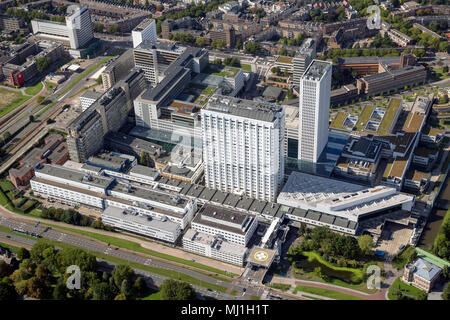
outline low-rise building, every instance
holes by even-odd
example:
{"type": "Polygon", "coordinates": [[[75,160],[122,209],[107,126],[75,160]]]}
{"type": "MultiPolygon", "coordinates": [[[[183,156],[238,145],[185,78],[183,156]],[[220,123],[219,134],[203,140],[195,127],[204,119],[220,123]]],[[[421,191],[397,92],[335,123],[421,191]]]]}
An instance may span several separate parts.
{"type": "Polygon", "coordinates": [[[107,225],[137,234],[146,236],[171,243],[175,243],[181,233],[181,229],[179,224],[170,221],[164,217],[160,219],[149,216],[151,215],[139,214],[135,212],[112,206],[107,206],[102,213],[102,222],[107,225]]]}
{"type": "Polygon", "coordinates": [[[407,264],[404,269],[403,272],[402,280],[427,292],[430,292],[441,273],[443,269],[419,257],[414,264],[410,263],[407,264]]]}
{"type": "Polygon", "coordinates": [[[226,262],[232,264],[242,266],[244,263],[246,254],[248,249],[245,246],[227,241],[219,235],[215,236],[194,230],[195,229],[188,229],[184,235],[182,241],[183,249],[190,252],[226,262]]]}
{"type": "Polygon", "coordinates": [[[191,223],[191,229],[214,236],[219,235],[227,241],[233,243],[243,246],[247,245],[257,227],[258,222],[255,216],[238,211],[208,204],[205,204],[199,211],[191,223]]]}

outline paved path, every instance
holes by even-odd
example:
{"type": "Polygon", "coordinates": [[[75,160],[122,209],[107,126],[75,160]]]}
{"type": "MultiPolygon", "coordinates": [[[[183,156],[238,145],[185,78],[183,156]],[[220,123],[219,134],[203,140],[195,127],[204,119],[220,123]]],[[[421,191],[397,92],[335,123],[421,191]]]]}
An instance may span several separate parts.
{"type": "MultiPolygon", "coordinates": [[[[369,300],[385,300],[385,292],[387,292],[387,288],[382,288],[373,294],[366,293],[358,290],[343,287],[331,284],[323,283],[314,281],[302,280],[297,279],[274,276],[271,282],[278,283],[289,284],[295,288],[297,285],[301,285],[332,290],[369,300]]],[[[303,293],[309,295],[309,293],[303,293]]]]}

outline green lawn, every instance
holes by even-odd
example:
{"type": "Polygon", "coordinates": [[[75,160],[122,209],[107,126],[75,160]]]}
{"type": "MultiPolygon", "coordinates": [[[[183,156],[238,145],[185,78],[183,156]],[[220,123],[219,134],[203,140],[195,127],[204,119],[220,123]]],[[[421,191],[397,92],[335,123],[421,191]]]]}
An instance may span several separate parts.
{"type": "Polygon", "coordinates": [[[346,118],[347,118],[347,114],[345,112],[339,111],[336,116],[330,126],[330,127],[340,129],[347,129],[343,124],[346,118]]]}
{"type": "Polygon", "coordinates": [[[0,246],[9,250],[12,252],[17,252],[18,250],[20,248],[9,244],[7,244],[0,242],[0,246]]]}
{"type": "MultiPolygon", "coordinates": [[[[218,274],[227,275],[225,271],[220,270],[192,261],[173,256],[155,251],[144,248],[138,243],[129,240],[121,239],[111,236],[99,234],[92,232],[54,225],[46,222],[44,224],[57,228],[69,231],[91,237],[104,242],[109,243],[114,246],[146,254],[168,260],[180,263],[201,269],[206,271],[213,272],[218,274]]],[[[238,276],[232,273],[228,276],[238,276]]],[[[223,281],[227,281],[227,279],[218,278],[223,281]]]]}
{"type": "Polygon", "coordinates": [[[34,85],[26,88],[25,91],[26,94],[33,96],[37,95],[41,90],[42,90],[43,86],[42,82],[39,82],[34,85]]]}
{"type": "Polygon", "coordinates": [[[450,74],[447,72],[446,74],[443,70],[443,68],[435,68],[437,69],[432,69],[436,72],[437,78],[438,80],[442,80],[446,79],[450,77],[450,74]]]}
{"type": "Polygon", "coordinates": [[[14,185],[8,180],[4,179],[1,179],[0,182],[0,188],[5,192],[7,192],[15,189],[14,185]]]}
{"type": "MultiPolygon", "coordinates": [[[[313,272],[309,272],[303,269],[300,264],[300,268],[296,267],[293,270],[295,277],[302,280],[314,281],[336,285],[343,287],[352,289],[371,294],[375,293],[378,290],[367,288],[366,283],[360,280],[360,283],[350,283],[336,276],[329,275],[330,277],[326,280],[318,276],[313,272]]],[[[357,282],[358,279],[362,279],[363,273],[362,269],[335,266],[320,258],[320,256],[313,252],[302,252],[303,255],[307,256],[309,261],[315,261],[320,262],[324,266],[330,268],[339,272],[341,271],[350,272],[353,274],[351,278],[357,282]]],[[[375,261],[370,264],[378,264],[383,270],[383,266],[379,262],[375,261]]],[[[327,275],[326,269],[322,267],[322,274],[327,275]]]]}
{"type": "Polygon", "coordinates": [[[402,99],[392,98],[386,110],[382,120],[378,129],[378,133],[384,135],[382,134],[387,134],[389,129],[390,128],[399,108],[401,105],[402,99]]]}
{"type": "Polygon", "coordinates": [[[253,71],[252,70],[251,65],[247,64],[245,64],[241,63],[241,67],[244,71],[249,72],[253,71]]]}
{"type": "Polygon", "coordinates": [[[220,76],[225,77],[233,77],[239,72],[239,68],[228,66],[224,66],[215,64],[211,64],[205,68],[203,72],[212,75],[220,76]]]}
{"type": "Polygon", "coordinates": [[[2,98],[0,101],[0,117],[12,111],[23,103],[30,99],[32,97],[23,95],[20,91],[16,91],[10,90],[4,88],[0,88],[0,95],[2,98]]]}
{"type": "Polygon", "coordinates": [[[394,293],[396,289],[407,295],[412,296],[412,298],[416,298],[420,295],[426,293],[426,292],[415,287],[407,284],[402,281],[399,276],[399,278],[397,278],[389,289],[388,294],[388,298],[391,300],[396,300],[394,293]]]}
{"type": "Polygon", "coordinates": [[[375,108],[376,107],[372,106],[366,105],[359,116],[358,121],[355,127],[356,127],[356,130],[360,131],[364,129],[366,125],[366,124],[375,108]]]}
{"type": "Polygon", "coordinates": [[[323,299],[319,299],[321,298],[314,297],[307,295],[302,295],[302,296],[312,300],[325,300],[323,299]]]}
{"type": "Polygon", "coordinates": [[[365,300],[365,299],[336,291],[333,290],[314,287],[306,286],[297,286],[294,290],[294,294],[295,294],[299,291],[300,291],[313,294],[338,300],[365,300]]]}
{"type": "Polygon", "coordinates": [[[275,283],[269,284],[271,283],[266,283],[265,285],[272,288],[278,289],[284,291],[288,291],[291,287],[291,285],[287,284],[275,283]]]}
{"type": "Polygon", "coordinates": [[[251,295],[250,301],[251,300],[260,300],[260,297],[255,295],[251,295]]]}
{"type": "Polygon", "coordinates": [[[158,292],[153,292],[148,295],[147,296],[140,299],[138,300],[163,300],[161,299],[161,295],[160,291],[156,291],[158,292]]]}

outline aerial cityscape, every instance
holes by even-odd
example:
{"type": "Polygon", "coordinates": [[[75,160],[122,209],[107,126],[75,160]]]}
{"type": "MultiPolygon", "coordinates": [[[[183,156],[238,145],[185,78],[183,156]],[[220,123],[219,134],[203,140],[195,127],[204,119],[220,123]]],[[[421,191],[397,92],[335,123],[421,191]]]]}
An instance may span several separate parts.
{"type": "Polygon", "coordinates": [[[446,0],[282,0],[0,0],[0,300],[183,300],[186,304],[176,314],[218,317],[220,313],[244,319],[246,315],[264,315],[272,305],[311,300],[417,300],[450,300],[450,2],[446,0]],[[224,309],[200,309],[188,301],[234,301],[224,309]],[[253,309],[244,309],[243,301],[254,303],[253,309]]]}

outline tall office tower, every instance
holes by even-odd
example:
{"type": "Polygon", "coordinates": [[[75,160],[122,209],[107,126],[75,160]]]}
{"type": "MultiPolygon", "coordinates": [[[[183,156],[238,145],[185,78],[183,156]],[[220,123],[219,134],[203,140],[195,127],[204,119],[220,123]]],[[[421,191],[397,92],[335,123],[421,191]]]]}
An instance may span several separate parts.
{"type": "Polygon", "coordinates": [[[311,62],[316,56],[315,41],[311,38],[307,38],[304,42],[300,48],[297,52],[292,61],[293,67],[293,84],[299,87],[300,79],[304,72],[311,62]]]}
{"type": "Polygon", "coordinates": [[[330,103],[332,64],[328,62],[317,60],[313,60],[301,78],[300,83],[299,116],[299,136],[298,159],[316,163],[321,156],[327,144],[328,138],[329,109],[330,103]]]}
{"type": "Polygon", "coordinates": [[[152,86],[156,86],[162,79],[165,71],[169,66],[173,62],[186,50],[186,46],[181,46],[173,42],[163,41],[147,41],[145,40],[134,49],[134,56],[135,66],[144,70],[146,79],[152,86]]]}
{"type": "Polygon", "coordinates": [[[70,44],[71,49],[76,49],[84,47],[93,37],[93,27],[88,7],[84,6],[72,5],[67,8],[66,25],[68,29],[68,33],[70,44]]]}
{"type": "Polygon", "coordinates": [[[219,95],[213,95],[206,106],[201,110],[203,147],[203,157],[205,169],[205,181],[207,187],[237,194],[243,194],[260,200],[275,201],[284,176],[284,158],[285,116],[284,109],[277,104],[251,101],[219,95]]]}
{"type": "Polygon", "coordinates": [[[145,40],[152,41],[157,41],[157,37],[156,26],[155,20],[151,19],[146,19],[140,23],[136,28],[132,30],[133,48],[135,48],[141,43],[145,40]]]}

